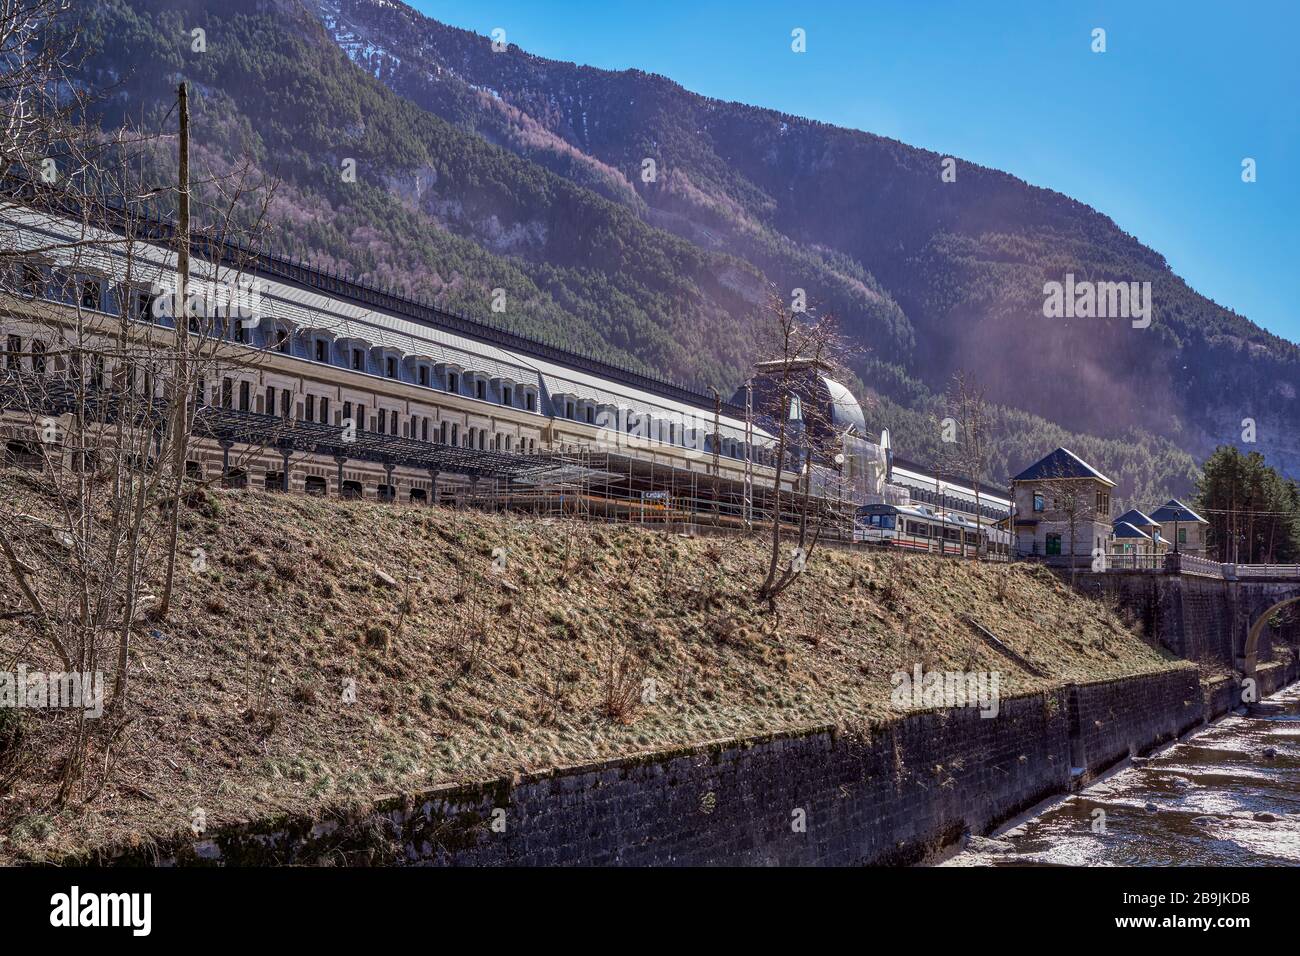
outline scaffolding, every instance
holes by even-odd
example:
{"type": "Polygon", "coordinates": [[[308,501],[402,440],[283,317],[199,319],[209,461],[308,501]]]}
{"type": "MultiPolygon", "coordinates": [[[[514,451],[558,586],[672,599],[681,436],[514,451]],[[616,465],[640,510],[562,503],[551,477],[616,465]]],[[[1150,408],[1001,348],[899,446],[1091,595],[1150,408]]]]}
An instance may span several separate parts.
{"type": "MultiPolygon", "coordinates": [[[[775,519],[784,526],[817,525],[823,540],[851,542],[859,489],[834,469],[814,466],[809,476],[783,471],[781,493],[773,493],[774,476],[755,475],[752,461],[742,461],[743,477],[724,475],[717,453],[693,462],[647,448],[637,451],[582,446],[571,450],[526,455],[489,451],[246,411],[217,405],[197,407],[193,427],[195,436],[212,442],[224,451],[223,476],[231,474],[230,451],[242,445],[274,452],[284,456],[283,487],[287,490],[291,455],[313,455],[335,460],[341,474],[345,461],[367,461],[381,464],[390,474],[395,467],[417,468],[430,476],[434,490],[428,500],[490,510],[513,510],[586,521],[627,522],[682,532],[743,532],[769,527],[775,519]],[[439,484],[439,477],[460,478],[449,487],[439,484]]],[[[107,424],[157,430],[165,426],[167,407],[163,401],[128,401],[126,396],[70,379],[46,378],[37,385],[30,373],[0,375],[0,411],[32,410],[28,404],[35,397],[42,413],[56,416],[80,410],[107,424]]]]}
{"type": "Polygon", "coordinates": [[[848,495],[850,484],[821,478],[815,484],[818,490],[809,494],[805,516],[803,488],[790,487],[797,476],[785,473],[781,495],[775,496],[771,485],[715,473],[710,462],[703,470],[660,461],[658,457],[589,449],[537,455],[535,468],[512,474],[507,482],[474,494],[473,503],[489,510],[506,509],[553,517],[568,517],[587,521],[632,523],[666,530],[688,532],[742,532],[770,526],[775,514],[784,527],[797,528],[803,520],[820,527],[823,540],[851,542],[857,503],[848,495]]]}

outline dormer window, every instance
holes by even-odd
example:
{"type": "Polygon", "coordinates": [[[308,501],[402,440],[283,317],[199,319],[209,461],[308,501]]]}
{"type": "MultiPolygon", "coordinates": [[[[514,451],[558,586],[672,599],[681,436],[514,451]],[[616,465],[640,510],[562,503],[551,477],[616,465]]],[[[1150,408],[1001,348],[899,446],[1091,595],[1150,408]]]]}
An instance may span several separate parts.
{"type": "Polygon", "coordinates": [[[101,282],[97,279],[84,279],[80,285],[79,301],[82,308],[96,311],[100,309],[102,290],[101,282]]]}
{"type": "Polygon", "coordinates": [[[483,380],[479,379],[475,381],[475,397],[480,400],[484,400],[486,397],[486,384],[483,380]]]}
{"type": "Polygon", "coordinates": [[[429,384],[429,370],[427,366],[420,365],[418,372],[418,379],[419,385],[427,387],[429,384]]]}
{"type": "Polygon", "coordinates": [[[527,410],[531,412],[535,410],[535,396],[530,392],[525,394],[525,405],[527,410]]]}
{"type": "Polygon", "coordinates": [[[502,392],[502,404],[508,406],[512,406],[512,391],[510,387],[503,387],[502,392]]]}
{"type": "Polygon", "coordinates": [[[326,363],[329,361],[328,346],[328,342],[318,339],[315,342],[315,360],[318,362],[326,363]]]}
{"type": "Polygon", "coordinates": [[[449,372],[447,378],[447,391],[451,393],[458,393],[459,389],[459,378],[457,374],[453,372],[449,372]]]}
{"type": "Polygon", "coordinates": [[[360,371],[364,370],[365,362],[363,349],[353,349],[351,355],[351,369],[360,371]]]}
{"type": "Polygon", "coordinates": [[[390,356],[385,358],[385,371],[386,377],[393,378],[397,378],[397,368],[396,359],[390,356]]]}
{"type": "Polygon", "coordinates": [[[43,276],[39,266],[32,263],[24,263],[21,268],[21,291],[32,296],[38,296],[42,294],[43,286],[43,276]]]}
{"type": "Polygon", "coordinates": [[[139,320],[146,321],[151,321],[153,317],[155,296],[146,290],[136,290],[134,297],[133,306],[134,317],[139,320]]]}

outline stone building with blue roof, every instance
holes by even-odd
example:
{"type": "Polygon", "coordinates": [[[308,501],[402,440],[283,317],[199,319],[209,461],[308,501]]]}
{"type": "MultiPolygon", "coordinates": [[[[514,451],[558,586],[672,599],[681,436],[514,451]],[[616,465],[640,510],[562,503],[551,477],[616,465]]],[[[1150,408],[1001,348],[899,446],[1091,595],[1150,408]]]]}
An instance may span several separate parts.
{"type": "Polygon", "coordinates": [[[1203,556],[1206,552],[1209,522],[1178,499],[1172,499],[1151,513],[1151,518],[1159,524],[1162,537],[1168,544],[1168,549],[1203,556]]]}
{"type": "Polygon", "coordinates": [[[1040,557],[1052,564],[1083,566],[1091,564],[1096,551],[1109,552],[1112,540],[1111,493],[1116,483],[1066,448],[1059,447],[1012,478],[1013,522],[1017,554],[1024,557],[1040,557]]]}

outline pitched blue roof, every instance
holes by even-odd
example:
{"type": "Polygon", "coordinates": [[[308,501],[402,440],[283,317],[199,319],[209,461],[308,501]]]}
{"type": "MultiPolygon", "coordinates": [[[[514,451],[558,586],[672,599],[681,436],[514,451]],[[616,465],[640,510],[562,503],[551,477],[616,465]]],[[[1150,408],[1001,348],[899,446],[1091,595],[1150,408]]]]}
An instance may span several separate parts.
{"type": "Polygon", "coordinates": [[[1025,481],[1073,478],[1093,478],[1113,487],[1115,483],[1066,448],[1059,447],[1052,452],[1014,477],[1012,481],[1025,481]]]}
{"type": "Polygon", "coordinates": [[[1129,522],[1116,522],[1113,533],[1116,538],[1133,539],[1143,539],[1150,540],[1150,536],[1129,522]]]}
{"type": "Polygon", "coordinates": [[[1172,499],[1153,512],[1151,517],[1162,524],[1177,521],[1188,521],[1200,523],[1209,523],[1205,519],[1177,499],[1172,499]]]}
{"type": "Polygon", "coordinates": [[[1152,526],[1160,523],[1137,509],[1131,509],[1115,519],[1114,525],[1117,526],[1121,523],[1128,523],[1138,528],[1152,526]]]}

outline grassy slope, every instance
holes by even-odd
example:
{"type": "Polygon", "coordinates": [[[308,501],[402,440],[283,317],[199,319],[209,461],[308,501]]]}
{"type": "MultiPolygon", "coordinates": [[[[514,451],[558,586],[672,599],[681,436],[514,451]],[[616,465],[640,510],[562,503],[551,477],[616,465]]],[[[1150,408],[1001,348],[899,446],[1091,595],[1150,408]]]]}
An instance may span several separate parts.
{"type": "MultiPolygon", "coordinates": [[[[182,548],[207,550],[208,571],[183,576],[180,602],[162,640],[142,635],[136,642],[132,696],[138,716],[123,736],[120,771],[92,806],[58,812],[49,807],[51,766],[45,766],[0,805],[0,858],[49,857],[73,848],[182,830],[201,806],[210,826],[274,811],[300,810],[446,782],[578,762],[690,742],[833,722],[848,725],[892,718],[890,674],[920,662],[928,669],[998,670],[1004,697],[1076,681],[1182,666],[1142,644],[1111,611],[1069,592],[1045,570],[1023,565],[997,567],[918,557],[819,551],[775,618],[757,612],[750,597],[762,556],[752,541],[691,539],[624,527],[245,492],[217,492],[183,517],[182,548]],[[603,677],[612,648],[625,645],[656,682],[657,699],[623,723],[603,714],[603,677]],[[1050,676],[1034,679],[982,644],[958,618],[969,610],[1050,676]],[[507,549],[504,573],[493,572],[493,548],[507,549]],[[343,682],[356,681],[356,703],[341,702],[343,682]],[[375,567],[398,579],[398,589],[379,581],[375,567]],[[409,612],[400,611],[409,577],[409,612]]],[[[0,659],[45,666],[13,623],[0,620],[0,659]]],[[[0,473],[0,493],[30,513],[41,510],[21,479],[0,473]]],[[[48,725],[25,714],[28,746],[38,746],[48,725]]]]}

